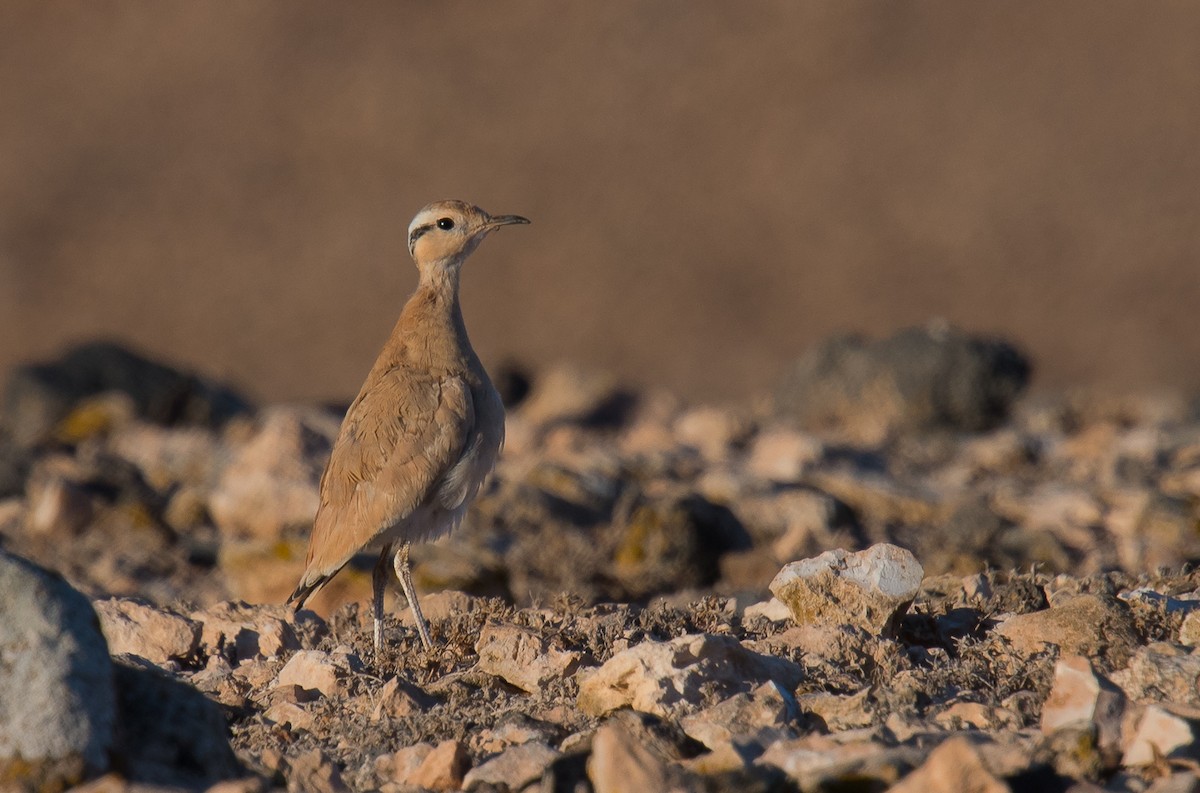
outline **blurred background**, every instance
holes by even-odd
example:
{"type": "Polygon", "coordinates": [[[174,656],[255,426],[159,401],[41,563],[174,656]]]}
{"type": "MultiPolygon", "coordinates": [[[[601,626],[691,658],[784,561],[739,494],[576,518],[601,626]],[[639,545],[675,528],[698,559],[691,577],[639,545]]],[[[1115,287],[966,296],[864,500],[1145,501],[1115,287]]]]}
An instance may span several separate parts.
{"type": "Polygon", "coordinates": [[[1040,386],[1089,385],[1135,390],[1200,386],[1200,145],[1200,6],[1189,3],[1048,3],[1002,4],[834,2],[374,3],[47,3],[7,2],[0,32],[0,367],[52,355],[72,342],[104,336],[227,380],[257,399],[348,399],[357,388],[416,279],[405,249],[406,225],[429,200],[459,196],[494,212],[527,214],[535,225],[497,234],[472,260],[463,284],[467,321],[484,362],[534,365],[566,359],[613,371],[633,384],[663,384],[694,400],[737,397],[772,384],[785,364],[824,336],[848,330],[880,335],[934,318],[1010,338],[1033,355],[1040,386]]]}

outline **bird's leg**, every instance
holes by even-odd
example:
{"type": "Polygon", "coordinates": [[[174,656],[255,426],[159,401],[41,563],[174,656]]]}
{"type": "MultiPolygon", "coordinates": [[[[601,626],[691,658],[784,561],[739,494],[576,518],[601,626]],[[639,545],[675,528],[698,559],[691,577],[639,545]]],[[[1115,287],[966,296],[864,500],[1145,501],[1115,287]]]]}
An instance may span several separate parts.
{"type": "Polygon", "coordinates": [[[411,608],[420,637],[426,650],[430,652],[433,648],[429,634],[427,624],[421,610],[415,589],[412,581],[409,560],[409,542],[401,545],[394,558],[394,568],[402,588],[411,608]]]}
{"type": "Polygon", "coordinates": [[[377,661],[380,657],[382,642],[384,595],[389,572],[388,568],[391,554],[390,546],[384,548],[374,569],[372,577],[373,595],[373,639],[375,656],[377,661]]]}

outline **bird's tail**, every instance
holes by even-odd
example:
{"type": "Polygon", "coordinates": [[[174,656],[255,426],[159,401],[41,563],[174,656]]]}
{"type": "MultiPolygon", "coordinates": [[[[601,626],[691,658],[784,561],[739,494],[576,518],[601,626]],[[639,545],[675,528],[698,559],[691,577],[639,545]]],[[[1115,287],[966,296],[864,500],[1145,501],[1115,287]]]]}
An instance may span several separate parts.
{"type": "Polygon", "coordinates": [[[301,580],[297,587],[284,603],[293,606],[294,611],[300,610],[311,595],[325,584],[329,580],[330,576],[324,576],[311,581],[301,580]]]}

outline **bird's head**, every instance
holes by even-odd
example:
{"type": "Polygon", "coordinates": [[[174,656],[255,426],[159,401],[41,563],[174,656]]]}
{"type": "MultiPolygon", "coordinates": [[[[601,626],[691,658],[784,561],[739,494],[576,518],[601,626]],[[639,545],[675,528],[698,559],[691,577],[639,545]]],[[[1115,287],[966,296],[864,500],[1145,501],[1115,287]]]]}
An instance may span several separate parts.
{"type": "Polygon", "coordinates": [[[480,208],[459,200],[448,200],[431,203],[418,212],[409,226],[408,248],[419,269],[457,267],[491,231],[505,225],[530,223],[528,219],[515,215],[492,216],[480,208]]]}

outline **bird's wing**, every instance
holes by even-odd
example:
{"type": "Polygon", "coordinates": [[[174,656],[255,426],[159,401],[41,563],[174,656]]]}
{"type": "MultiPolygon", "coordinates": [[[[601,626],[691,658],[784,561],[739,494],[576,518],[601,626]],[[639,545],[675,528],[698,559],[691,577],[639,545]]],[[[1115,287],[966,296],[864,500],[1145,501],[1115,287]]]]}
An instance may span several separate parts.
{"type": "Polygon", "coordinates": [[[420,373],[406,367],[397,367],[368,383],[350,407],[320,484],[320,502],[309,544],[307,567],[297,592],[315,587],[338,571],[354,554],[373,540],[382,531],[404,520],[423,504],[438,496],[445,478],[461,460],[474,434],[475,412],[470,388],[463,378],[420,373]]]}

